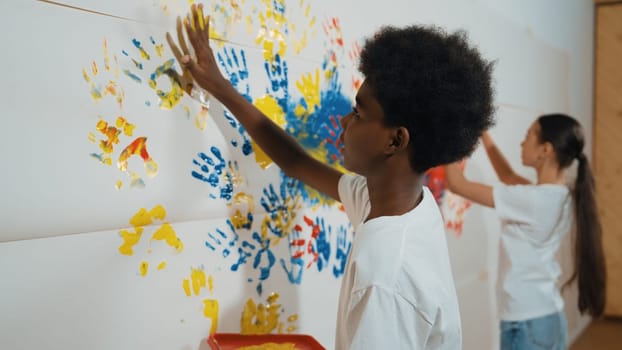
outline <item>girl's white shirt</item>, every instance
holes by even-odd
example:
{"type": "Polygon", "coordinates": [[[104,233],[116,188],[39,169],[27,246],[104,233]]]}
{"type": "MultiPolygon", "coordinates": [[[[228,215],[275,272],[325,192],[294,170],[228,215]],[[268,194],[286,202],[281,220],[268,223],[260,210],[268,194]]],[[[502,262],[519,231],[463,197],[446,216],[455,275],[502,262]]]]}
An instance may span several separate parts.
{"type": "Polygon", "coordinates": [[[561,270],[556,256],[562,239],[570,230],[573,222],[572,199],[568,188],[563,185],[544,184],[540,185],[500,185],[493,188],[494,208],[501,220],[501,231],[499,257],[499,271],[497,285],[497,296],[499,316],[502,321],[518,321],[536,318],[561,311],[564,304],[558,286],[561,270]]]}

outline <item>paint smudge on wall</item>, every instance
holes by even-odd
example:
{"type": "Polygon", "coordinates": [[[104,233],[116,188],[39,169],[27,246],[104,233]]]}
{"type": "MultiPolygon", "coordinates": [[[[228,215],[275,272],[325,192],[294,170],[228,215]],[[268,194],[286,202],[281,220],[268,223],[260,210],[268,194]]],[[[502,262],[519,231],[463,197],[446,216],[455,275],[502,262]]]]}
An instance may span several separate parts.
{"type": "Polygon", "coordinates": [[[296,323],[298,319],[298,314],[293,314],[287,317],[286,321],[281,320],[282,306],[278,303],[279,293],[271,293],[268,297],[265,304],[261,303],[256,303],[250,297],[247,301],[242,312],[240,330],[241,328],[241,334],[248,335],[264,334],[277,333],[281,334],[286,332],[291,333],[297,329],[296,323]]]}
{"type": "MultiPolygon", "coordinates": [[[[104,119],[98,120],[95,127],[96,131],[104,137],[97,142],[97,135],[93,132],[89,132],[88,139],[91,143],[97,143],[100,149],[101,153],[90,153],[91,157],[98,160],[102,164],[112,166],[112,156],[115,151],[115,147],[120,143],[120,136],[132,137],[135,128],[135,124],[129,123],[124,117],[120,116],[116,118],[114,125],[110,124],[104,119]]],[[[147,138],[144,136],[139,136],[122,149],[116,161],[116,165],[120,172],[130,176],[130,186],[136,188],[145,188],[145,181],[139,176],[137,172],[129,168],[128,163],[128,159],[136,154],[142,159],[144,170],[147,176],[152,178],[157,175],[158,168],[157,164],[151,157],[147,149],[147,138]]],[[[121,188],[123,183],[120,179],[114,184],[117,189],[121,188]]]]}

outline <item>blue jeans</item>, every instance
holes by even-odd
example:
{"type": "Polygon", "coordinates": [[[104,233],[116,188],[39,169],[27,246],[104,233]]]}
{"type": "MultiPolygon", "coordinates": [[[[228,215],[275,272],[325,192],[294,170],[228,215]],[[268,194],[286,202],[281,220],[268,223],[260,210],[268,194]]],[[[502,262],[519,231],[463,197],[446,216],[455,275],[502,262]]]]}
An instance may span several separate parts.
{"type": "Polygon", "coordinates": [[[552,314],[537,318],[521,321],[501,321],[500,325],[501,335],[500,333],[501,350],[566,350],[567,327],[565,316],[563,312],[552,314]]]}

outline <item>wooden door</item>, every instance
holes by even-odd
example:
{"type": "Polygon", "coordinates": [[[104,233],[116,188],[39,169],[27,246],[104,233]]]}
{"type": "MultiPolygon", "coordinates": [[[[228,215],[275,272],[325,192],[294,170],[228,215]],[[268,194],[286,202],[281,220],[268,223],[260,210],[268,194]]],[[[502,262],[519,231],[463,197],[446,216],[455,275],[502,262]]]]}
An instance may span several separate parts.
{"type": "Polygon", "coordinates": [[[597,199],[603,227],[603,241],[607,265],[607,298],[605,316],[622,317],[622,1],[596,4],[595,66],[594,125],[594,167],[596,179],[597,199]]]}

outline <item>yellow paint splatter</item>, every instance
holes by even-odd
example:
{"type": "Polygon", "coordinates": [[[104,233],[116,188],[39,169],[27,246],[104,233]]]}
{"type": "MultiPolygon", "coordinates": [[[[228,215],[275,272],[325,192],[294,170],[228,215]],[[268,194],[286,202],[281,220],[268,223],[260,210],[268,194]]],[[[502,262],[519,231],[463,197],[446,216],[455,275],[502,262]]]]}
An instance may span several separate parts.
{"type": "Polygon", "coordinates": [[[236,207],[236,208],[233,214],[230,218],[232,224],[236,229],[240,229],[244,227],[249,227],[252,223],[252,214],[254,211],[254,200],[252,196],[247,194],[243,192],[241,192],[234,195],[233,199],[233,203],[236,207]],[[245,207],[244,213],[237,207],[245,207]]]}
{"type": "Polygon", "coordinates": [[[253,149],[256,163],[263,169],[267,169],[273,162],[269,156],[253,141],[251,142],[253,149]]]}
{"type": "Polygon", "coordinates": [[[274,97],[269,95],[265,95],[254,100],[253,103],[256,107],[278,125],[283,128],[286,123],[285,113],[274,97]]]}
{"type": "Polygon", "coordinates": [[[124,183],[120,180],[117,180],[115,183],[115,187],[118,191],[119,190],[122,188],[123,184],[124,183]]]}
{"type": "Polygon", "coordinates": [[[132,136],[135,125],[128,122],[124,117],[120,116],[116,119],[115,123],[117,127],[123,130],[123,134],[127,136],[132,136]]]}
{"type": "Polygon", "coordinates": [[[142,235],[143,229],[142,227],[137,227],[134,232],[127,230],[121,230],[119,233],[122,239],[123,239],[123,243],[118,249],[121,254],[130,256],[133,255],[133,248],[139,241],[142,235]]]}
{"type": "Polygon", "coordinates": [[[178,252],[182,251],[184,246],[180,239],[177,237],[176,233],[173,228],[169,223],[164,223],[159,229],[155,231],[151,239],[154,240],[164,240],[167,244],[173,248],[178,252]]]}
{"type": "Polygon", "coordinates": [[[218,325],[218,321],[219,305],[217,300],[213,299],[203,299],[204,306],[203,313],[205,317],[211,320],[210,334],[214,334],[217,330],[218,325]]]}
{"type": "Polygon", "coordinates": [[[164,261],[163,261],[159,263],[157,267],[157,270],[163,270],[165,267],[166,269],[167,263],[164,261]]]}
{"type": "MultiPolygon", "coordinates": [[[[278,293],[273,293],[267,298],[267,302],[265,305],[260,303],[256,305],[253,300],[249,298],[246,303],[241,318],[241,334],[251,335],[254,334],[269,334],[275,331],[282,331],[283,324],[279,319],[281,315],[280,313],[281,305],[277,303],[279,297],[278,293]]],[[[288,317],[288,321],[294,322],[297,318],[297,314],[293,319],[292,316],[288,317]]]]}
{"type": "Polygon", "coordinates": [[[140,273],[143,277],[147,275],[149,266],[149,263],[145,261],[142,261],[140,265],[140,273]]]}
{"type": "Polygon", "coordinates": [[[144,208],[139,209],[132,217],[129,222],[133,227],[141,226],[145,226],[150,225],[153,221],[153,219],[164,220],[166,216],[166,209],[161,205],[155,205],[149,212],[144,208]]]}
{"type": "MultiPolygon", "coordinates": [[[[267,95],[256,99],[252,102],[256,107],[278,125],[284,127],[286,123],[285,113],[274,97],[267,95]]],[[[265,152],[254,142],[252,142],[256,162],[261,168],[265,169],[269,167],[273,162],[265,152]]]]}

